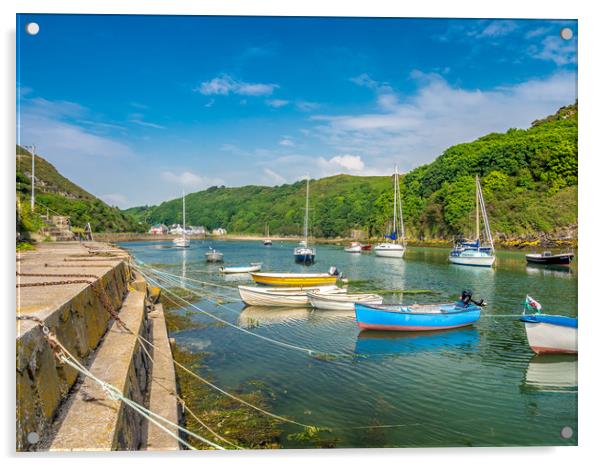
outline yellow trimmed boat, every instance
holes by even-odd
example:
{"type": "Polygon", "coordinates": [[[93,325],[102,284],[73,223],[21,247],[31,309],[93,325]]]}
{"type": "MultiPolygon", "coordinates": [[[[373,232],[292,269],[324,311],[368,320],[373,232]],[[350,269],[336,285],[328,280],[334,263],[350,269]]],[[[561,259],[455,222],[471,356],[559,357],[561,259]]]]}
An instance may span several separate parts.
{"type": "Polygon", "coordinates": [[[339,274],[329,273],[271,273],[263,272],[261,273],[251,273],[251,277],[257,284],[273,286],[302,287],[313,286],[332,285],[336,283],[339,274]]]}

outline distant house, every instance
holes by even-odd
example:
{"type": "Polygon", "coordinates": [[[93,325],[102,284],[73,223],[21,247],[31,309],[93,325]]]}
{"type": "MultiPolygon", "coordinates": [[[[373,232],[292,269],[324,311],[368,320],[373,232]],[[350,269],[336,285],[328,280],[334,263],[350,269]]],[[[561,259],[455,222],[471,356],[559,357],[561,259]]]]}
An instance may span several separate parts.
{"type": "Polygon", "coordinates": [[[214,236],[222,236],[227,234],[227,230],[223,228],[215,228],[217,229],[213,229],[212,234],[214,236]]]}
{"type": "Polygon", "coordinates": [[[162,224],[156,224],[151,227],[149,231],[149,234],[158,235],[163,235],[168,233],[168,228],[166,225],[162,224]]]}
{"type": "Polygon", "coordinates": [[[173,224],[169,229],[169,234],[174,235],[181,235],[184,231],[184,230],[180,224],[173,224]]]}
{"type": "Polygon", "coordinates": [[[192,235],[201,235],[201,236],[206,234],[206,230],[204,226],[190,226],[188,227],[187,228],[187,234],[192,235]]]}

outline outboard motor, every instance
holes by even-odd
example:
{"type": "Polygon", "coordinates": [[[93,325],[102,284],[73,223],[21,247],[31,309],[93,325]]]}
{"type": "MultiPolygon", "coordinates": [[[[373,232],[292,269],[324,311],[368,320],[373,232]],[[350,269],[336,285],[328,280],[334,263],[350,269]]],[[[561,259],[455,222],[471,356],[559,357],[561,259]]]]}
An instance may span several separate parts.
{"type": "Polygon", "coordinates": [[[484,299],[480,299],[478,302],[473,300],[472,297],[472,291],[470,290],[463,290],[460,299],[463,303],[466,307],[467,306],[471,303],[472,303],[480,307],[484,306],[485,304],[484,299]]]}
{"type": "Polygon", "coordinates": [[[331,266],[329,269],[329,275],[333,276],[337,276],[341,275],[340,272],[336,266],[331,266]]]}

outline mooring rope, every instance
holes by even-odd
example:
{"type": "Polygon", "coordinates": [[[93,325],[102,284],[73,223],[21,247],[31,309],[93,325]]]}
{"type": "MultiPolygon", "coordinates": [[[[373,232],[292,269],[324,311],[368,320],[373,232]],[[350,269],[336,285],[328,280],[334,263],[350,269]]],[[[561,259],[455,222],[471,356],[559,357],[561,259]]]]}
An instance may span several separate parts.
{"type": "Polygon", "coordinates": [[[161,421],[183,432],[212,447],[224,451],[223,447],[179,425],[148,409],[125,396],[119,389],[95,376],[74,356],[68,350],[49,329],[42,320],[34,316],[27,316],[23,315],[18,317],[19,320],[31,320],[37,322],[42,328],[42,332],[49,344],[55,356],[59,361],[68,365],[78,372],[96,382],[101,388],[111,399],[120,400],[172,437],[190,449],[195,450],[197,449],[181,438],[158,421],[161,421]]]}

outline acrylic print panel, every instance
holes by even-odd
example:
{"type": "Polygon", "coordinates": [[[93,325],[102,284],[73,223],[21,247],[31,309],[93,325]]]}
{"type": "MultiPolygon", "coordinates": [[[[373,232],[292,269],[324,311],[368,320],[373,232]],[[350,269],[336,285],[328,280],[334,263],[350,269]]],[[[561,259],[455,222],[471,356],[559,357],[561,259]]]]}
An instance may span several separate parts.
{"type": "Polygon", "coordinates": [[[16,171],[17,217],[17,449],[21,451],[528,446],[577,445],[577,24],[576,20],[48,15],[17,15],[17,126],[16,171]]]}

